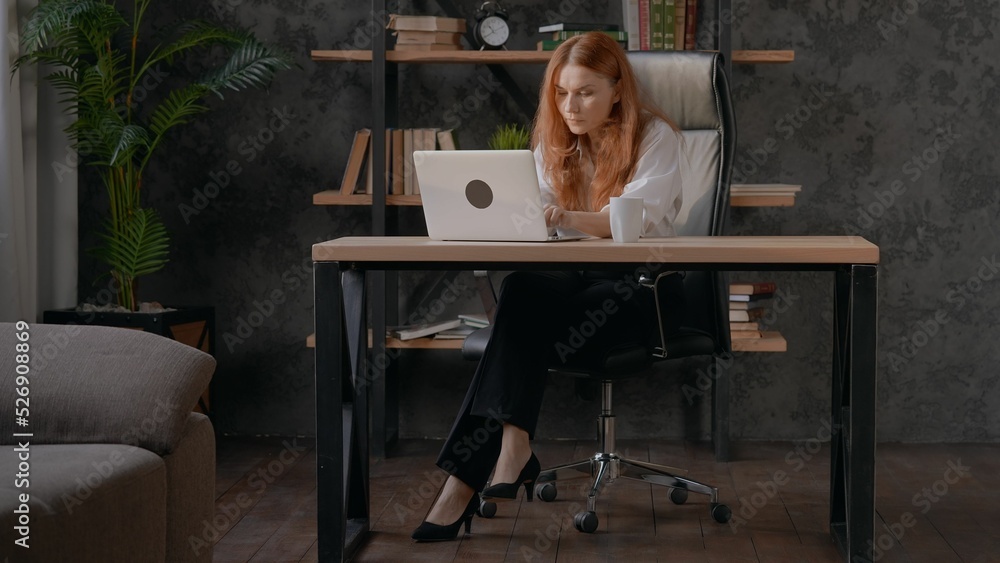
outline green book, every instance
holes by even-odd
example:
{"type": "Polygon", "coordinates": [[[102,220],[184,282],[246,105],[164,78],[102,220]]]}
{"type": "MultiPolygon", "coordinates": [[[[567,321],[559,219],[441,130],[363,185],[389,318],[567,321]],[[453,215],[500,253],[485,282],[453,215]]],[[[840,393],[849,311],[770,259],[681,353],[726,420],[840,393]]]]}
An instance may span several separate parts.
{"type": "Polygon", "coordinates": [[[663,44],[662,49],[669,51],[675,50],[676,43],[675,38],[676,6],[675,1],[686,1],[684,0],[663,0],[663,33],[663,44]]]}
{"type": "MultiPolygon", "coordinates": [[[[590,31],[557,31],[553,33],[552,40],[559,41],[568,39],[571,37],[592,32],[590,31]]],[[[628,33],[624,31],[598,31],[607,35],[608,35],[617,41],[627,43],[628,39],[628,33]]]]}
{"type": "Polygon", "coordinates": [[[665,0],[650,0],[650,49],[654,51],[659,51],[664,50],[664,30],[665,0]]]}

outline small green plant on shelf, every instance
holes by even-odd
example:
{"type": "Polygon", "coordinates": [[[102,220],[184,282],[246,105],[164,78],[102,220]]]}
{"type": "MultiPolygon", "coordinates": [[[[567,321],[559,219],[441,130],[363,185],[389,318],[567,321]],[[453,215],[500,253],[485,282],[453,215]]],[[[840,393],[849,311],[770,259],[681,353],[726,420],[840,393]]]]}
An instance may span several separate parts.
{"type": "Polygon", "coordinates": [[[489,148],[493,150],[513,150],[528,149],[530,140],[530,130],[519,124],[504,124],[497,127],[488,142],[489,148]]]}

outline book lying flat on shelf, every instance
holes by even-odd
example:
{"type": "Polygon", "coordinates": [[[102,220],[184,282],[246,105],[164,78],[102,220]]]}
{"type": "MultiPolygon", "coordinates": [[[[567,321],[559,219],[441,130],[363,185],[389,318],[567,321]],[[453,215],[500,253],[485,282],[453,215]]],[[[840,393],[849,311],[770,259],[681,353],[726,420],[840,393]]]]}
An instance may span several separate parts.
{"type": "Polygon", "coordinates": [[[775,282],[731,282],[729,290],[731,295],[734,294],[745,294],[749,295],[767,293],[774,293],[777,289],[775,282]]]}
{"type": "Polygon", "coordinates": [[[445,321],[440,321],[395,327],[388,329],[389,335],[402,341],[414,339],[432,335],[447,330],[454,329],[462,325],[462,321],[456,318],[445,321]]]}
{"type": "Polygon", "coordinates": [[[731,340],[751,339],[762,338],[763,336],[763,332],[758,330],[740,331],[730,330],[731,340]]]}
{"type": "Polygon", "coordinates": [[[773,293],[767,292],[769,293],[744,294],[738,293],[731,293],[729,297],[729,302],[746,302],[750,303],[765,300],[773,297],[773,293]]]}
{"type": "Polygon", "coordinates": [[[756,308],[764,308],[764,304],[760,302],[752,302],[730,301],[729,304],[729,310],[743,310],[743,311],[756,308]]]}
{"type": "Polygon", "coordinates": [[[461,18],[453,18],[429,16],[391,14],[387,27],[388,29],[397,30],[424,31],[442,31],[464,33],[466,32],[466,20],[461,18]]]}
{"type": "Polygon", "coordinates": [[[760,331],[761,329],[759,322],[749,321],[747,322],[730,322],[730,331],[760,331]]]}
{"type": "Polygon", "coordinates": [[[401,30],[395,32],[396,44],[449,44],[460,45],[462,34],[455,32],[425,31],[401,30]]]}
{"type": "Polygon", "coordinates": [[[463,50],[463,47],[459,44],[398,44],[393,48],[397,51],[454,51],[463,50]]]}
{"type": "Polygon", "coordinates": [[[442,331],[435,334],[433,339],[445,340],[445,339],[449,340],[464,339],[478,329],[475,327],[465,325],[442,331]]]}
{"type": "Polygon", "coordinates": [[[746,310],[729,310],[729,322],[744,322],[758,320],[764,317],[766,309],[761,307],[753,308],[746,310]]]}
{"type": "Polygon", "coordinates": [[[482,328],[490,325],[487,315],[484,313],[482,314],[462,314],[458,315],[459,319],[466,325],[477,328],[482,328]]]}

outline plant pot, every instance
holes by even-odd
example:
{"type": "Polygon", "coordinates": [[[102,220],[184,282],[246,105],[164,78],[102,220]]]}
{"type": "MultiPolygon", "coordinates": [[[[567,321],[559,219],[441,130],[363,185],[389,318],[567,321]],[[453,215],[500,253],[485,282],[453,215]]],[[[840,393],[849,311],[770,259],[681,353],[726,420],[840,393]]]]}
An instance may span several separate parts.
{"type": "MultiPolygon", "coordinates": [[[[43,313],[43,324],[69,324],[120,327],[146,331],[163,336],[199,349],[214,356],[215,346],[215,320],[213,307],[170,307],[177,310],[154,313],[128,312],[79,312],[73,309],[48,310],[43,313]]],[[[210,415],[210,388],[206,388],[196,406],[195,411],[210,415]]]]}

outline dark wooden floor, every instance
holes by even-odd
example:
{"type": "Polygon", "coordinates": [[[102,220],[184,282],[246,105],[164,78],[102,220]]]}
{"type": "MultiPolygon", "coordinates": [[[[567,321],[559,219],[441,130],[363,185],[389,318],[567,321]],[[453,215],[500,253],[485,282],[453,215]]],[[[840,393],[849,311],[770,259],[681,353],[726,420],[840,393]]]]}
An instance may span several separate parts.
{"type": "MultiPolygon", "coordinates": [[[[520,501],[500,505],[495,519],[475,518],[471,534],[460,541],[415,545],[408,535],[421,522],[443,478],[433,464],[440,442],[412,441],[401,444],[393,458],[373,464],[371,498],[373,533],[355,561],[537,561],[554,562],[607,561],[736,562],[832,562],[841,560],[827,533],[829,458],[827,444],[814,453],[819,444],[749,443],[736,446],[734,463],[715,464],[708,445],[657,441],[649,446],[633,442],[619,443],[624,456],[689,468],[689,476],[718,486],[722,500],[734,509],[734,521],[721,526],[710,517],[706,497],[692,494],[686,505],[672,505],[665,489],[623,479],[607,487],[598,505],[599,531],[591,535],[578,533],[571,517],[586,504],[580,481],[567,482],[554,503],[520,501]]],[[[878,445],[876,559],[880,562],[1000,562],[1000,445],[878,445]]],[[[317,561],[315,455],[311,439],[221,438],[218,446],[217,509],[212,528],[204,534],[215,539],[215,562],[317,561]]],[[[542,463],[552,465],[590,456],[594,443],[544,442],[533,445],[542,463]]]]}

